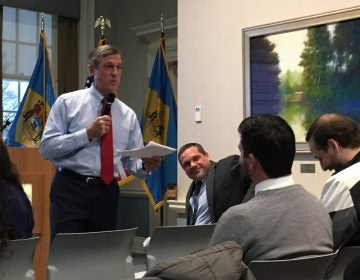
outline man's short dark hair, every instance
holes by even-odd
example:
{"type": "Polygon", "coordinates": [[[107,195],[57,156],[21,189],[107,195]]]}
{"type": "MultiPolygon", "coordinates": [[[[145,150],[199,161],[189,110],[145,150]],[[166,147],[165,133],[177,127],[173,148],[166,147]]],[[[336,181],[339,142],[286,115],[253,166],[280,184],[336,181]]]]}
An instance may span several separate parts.
{"type": "Polygon", "coordinates": [[[179,149],[178,154],[178,161],[182,153],[186,150],[191,147],[196,147],[201,154],[205,155],[207,153],[203,147],[203,146],[197,143],[188,143],[184,145],[179,149]]]}
{"type": "Polygon", "coordinates": [[[280,117],[275,115],[262,114],[249,117],[243,120],[238,127],[238,131],[241,136],[241,145],[243,149],[243,156],[246,157],[251,153],[258,159],[267,175],[271,178],[277,178],[291,174],[291,170],[296,151],[295,136],[292,129],[285,120],[280,117]]]}
{"type": "Polygon", "coordinates": [[[327,151],[328,145],[328,140],[331,139],[335,140],[341,146],[345,148],[356,148],[360,147],[360,128],[358,123],[352,119],[346,116],[340,114],[334,113],[330,113],[328,114],[324,114],[316,118],[308,130],[306,136],[306,141],[309,142],[311,138],[312,138],[317,147],[322,150],[327,151]]]}

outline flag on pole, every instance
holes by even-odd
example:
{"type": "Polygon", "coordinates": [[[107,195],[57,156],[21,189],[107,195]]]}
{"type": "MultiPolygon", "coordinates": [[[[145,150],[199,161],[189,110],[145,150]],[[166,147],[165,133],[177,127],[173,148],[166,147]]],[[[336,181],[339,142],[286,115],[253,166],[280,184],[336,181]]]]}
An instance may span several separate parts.
{"type": "MultiPolygon", "coordinates": [[[[162,35],[159,41],[159,46],[155,58],[149,82],[149,87],[147,92],[142,121],[142,131],[145,144],[151,141],[177,149],[177,107],[176,100],[174,96],[169,77],[164,45],[164,37],[162,35]]],[[[177,184],[177,162],[176,153],[171,154],[166,156],[159,168],[151,172],[146,181],[146,185],[144,184],[144,189],[155,209],[159,208],[163,205],[164,199],[168,186],[177,184]]]]}
{"type": "Polygon", "coordinates": [[[55,94],[51,66],[49,59],[47,48],[47,41],[45,32],[41,30],[40,38],[38,58],[27,88],[16,115],[13,121],[6,139],[7,146],[18,147],[39,147],[40,142],[47,118],[50,110],[55,101],[55,94]]]}

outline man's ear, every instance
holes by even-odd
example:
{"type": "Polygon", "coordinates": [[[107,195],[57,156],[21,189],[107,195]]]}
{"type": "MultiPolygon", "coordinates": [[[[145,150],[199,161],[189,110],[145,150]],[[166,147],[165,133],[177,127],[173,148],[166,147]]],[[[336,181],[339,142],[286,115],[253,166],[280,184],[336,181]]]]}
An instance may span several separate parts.
{"type": "Polygon", "coordinates": [[[332,139],[328,139],[327,141],[328,149],[334,150],[337,154],[339,152],[340,148],[340,146],[336,140],[332,139]]]}
{"type": "Polygon", "coordinates": [[[256,167],[257,161],[256,157],[251,153],[244,159],[247,161],[247,165],[249,169],[250,170],[254,169],[256,167]]]}
{"type": "Polygon", "coordinates": [[[89,63],[88,68],[89,75],[93,76],[94,74],[94,66],[90,64],[89,63]]]}

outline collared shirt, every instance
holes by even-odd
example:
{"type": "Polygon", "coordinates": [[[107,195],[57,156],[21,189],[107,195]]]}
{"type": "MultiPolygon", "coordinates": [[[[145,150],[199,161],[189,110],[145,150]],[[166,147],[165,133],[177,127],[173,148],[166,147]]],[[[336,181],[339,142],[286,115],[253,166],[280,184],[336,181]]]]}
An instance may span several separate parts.
{"type": "Polygon", "coordinates": [[[360,162],[360,152],[358,152],[353,158],[342,166],[338,170],[334,170],[336,171],[331,175],[334,175],[343,170],[347,168],[356,163],[360,162]]]}
{"type": "MultiPolygon", "coordinates": [[[[96,118],[101,115],[102,103],[103,96],[92,86],[91,88],[63,94],[58,97],[51,110],[46,123],[39,150],[43,158],[51,160],[54,164],[60,167],[69,169],[83,175],[100,176],[101,163],[100,158],[100,138],[89,140],[87,135],[86,128],[94,122],[96,118]]],[[[142,170],[142,160],[127,157],[123,159],[117,151],[139,148],[143,147],[143,141],[140,127],[136,115],[132,109],[116,98],[111,108],[114,150],[114,174],[117,178],[123,166],[132,173],[140,177],[145,177],[148,173],[142,170]]]]}
{"type": "Polygon", "coordinates": [[[323,188],[320,200],[329,211],[329,213],[343,210],[354,207],[354,200],[357,196],[353,197],[350,190],[359,182],[360,162],[357,162],[340,171],[328,178],[323,188]]]}
{"type": "Polygon", "coordinates": [[[194,196],[191,196],[190,201],[191,206],[194,214],[195,206],[197,204],[196,216],[195,225],[207,224],[211,224],[211,219],[208,205],[206,187],[206,180],[203,180],[202,183],[199,194],[196,198],[196,203],[194,200],[194,196]]]}
{"type": "Polygon", "coordinates": [[[255,185],[255,195],[259,192],[264,191],[282,188],[285,187],[292,185],[296,184],[295,183],[293,179],[292,175],[289,175],[285,176],[277,178],[273,178],[267,179],[255,185]]]}

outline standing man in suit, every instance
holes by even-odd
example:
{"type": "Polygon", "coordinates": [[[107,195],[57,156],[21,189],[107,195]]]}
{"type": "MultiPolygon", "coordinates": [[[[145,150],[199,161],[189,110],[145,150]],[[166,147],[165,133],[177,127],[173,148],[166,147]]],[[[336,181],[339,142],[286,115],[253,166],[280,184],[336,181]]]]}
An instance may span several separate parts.
{"type": "Polygon", "coordinates": [[[325,182],[321,197],[321,202],[326,206],[333,221],[333,232],[335,248],[345,245],[360,245],[360,223],[359,219],[360,209],[360,127],[358,123],[347,117],[339,114],[331,113],[320,115],[313,123],[308,130],[306,137],[311,152],[317,160],[318,159],[323,170],[334,170],[334,174],[325,182]]]}
{"type": "Polygon", "coordinates": [[[236,205],[242,202],[250,185],[250,178],[244,174],[238,155],[231,155],[217,162],[211,161],[209,155],[201,145],[197,143],[188,143],[181,147],[178,154],[178,159],[180,164],[189,178],[193,180],[186,197],[187,225],[193,225],[208,224],[217,222],[223,212],[227,210],[230,206],[236,205]]]}

